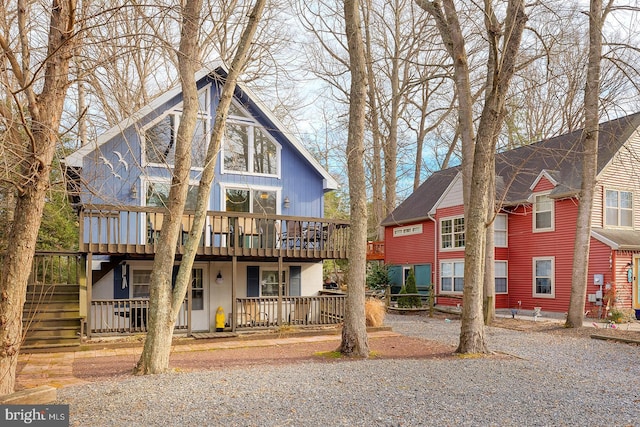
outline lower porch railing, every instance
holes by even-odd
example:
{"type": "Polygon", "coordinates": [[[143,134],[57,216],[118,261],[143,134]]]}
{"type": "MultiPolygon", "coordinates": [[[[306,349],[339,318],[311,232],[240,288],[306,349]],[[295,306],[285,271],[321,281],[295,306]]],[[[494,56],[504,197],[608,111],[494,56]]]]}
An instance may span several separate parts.
{"type": "Polygon", "coordinates": [[[346,295],[319,295],[317,296],[286,296],[281,298],[273,297],[237,298],[234,311],[236,318],[236,325],[237,329],[260,327],[269,327],[285,325],[329,325],[342,323],[345,313],[346,295]]]}
{"type": "MultiPolygon", "coordinates": [[[[104,299],[91,301],[91,309],[89,325],[90,331],[93,334],[126,333],[143,333],[147,332],[149,299],[104,299]]],[[[187,301],[185,300],[179,313],[178,318],[174,327],[175,330],[187,330],[188,324],[187,301]]]]}

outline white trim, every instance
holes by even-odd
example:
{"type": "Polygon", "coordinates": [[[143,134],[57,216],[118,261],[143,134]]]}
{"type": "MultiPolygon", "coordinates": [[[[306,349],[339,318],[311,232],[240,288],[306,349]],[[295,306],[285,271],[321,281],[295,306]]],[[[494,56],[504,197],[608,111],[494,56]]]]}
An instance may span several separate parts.
{"type": "Polygon", "coordinates": [[[496,295],[507,295],[509,292],[509,278],[508,261],[506,260],[494,260],[494,291],[496,295]],[[504,263],[506,267],[505,270],[505,276],[500,276],[501,279],[502,277],[506,278],[506,291],[504,292],[498,292],[495,288],[495,280],[497,277],[495,274],[495,265],[498,263],[504,263]]]}
{"type": "MultiPolygon", "coordinates": [[[[116,136],[123,133],[126,129],[132,126],[170,100],[181,93],[181,87],[177,85],[156,98],[150,103],[117,124],[86,145],[65,158],[65,163],[69,166],[82,167],[84,157],[116,136]]],[[[316,170],[322,176],[325,190],[334,190],[338,188],[338,183],[319,163],[304,146],[273,114],[258,97],[242,83],[238,81],[237,86],[256,106],[259,111],[273,123],[278,131],[283,134],[298,151],[316,170]]],[[[219,59],[204,67],[196,73],[195,80],[199,81],[207,75],[217,74],[216,69],[221,68],[228,73],[228,69],[219,59]]]]}
{"type": "Polygon", "coordinates": [[[220,149],[220,175],[228,174],[254,176],[274,177],[280,179],[282,178],[282,146],[271,134],[268,130],[246,111],[246,109],[234,100],[233,103],[235,108],[246,114],[246,117],[234,116],[229,116],[226,121],[225,129],[227,129],[229,124],[247,127],[247,140],[249,155],[247,162],[247,169],[254,167],[255,151],[254,149],[255,145],[255,129],[260,129],[263,135],[276,146],[276,166],[277,170],[275,174],[259,173],[252,170],[240,171],[225,168],[225,154],[226,138],[223,139],[220,149]]]}
{"type": "MultiPolygon", "coordinates": [[[[280,187],[264,186],[256,186],[244,184],[226,183],[219,183],[220,191],[220,211],[226,211],[226,189],[234,189],[245,190],[249,191],[250,197],[250,209],[254,208],[253,207],[253,203],[252,194],[255,191],[261,191],[276,192],[276,215],[281,215],[281,196],[282,190],[280,187]]],[[[248,213],[254,213],[253,211],[248,213]]]]}
{"type": "Polygon", "coordinates": [[[495,238],[496,232],[495,223],[495,219],[494,222],[494,246],[498,248],[507,248],[508,246],[508,227],[509,219],[507,214],[505,213],[500,213],[496,215],[496,220],[498,216],[499,217],[504,217],[505,219],[505,226],[504,230],[498,230],[499,231],[504,231],[505,235],[505,244],[500,246],[496,244],[495,243],[496,239],[495,238]]]}
{"type": "Polygon", "coordinates": [[[532,195],[533,199],[532,206],[532,232],[535,233],[551,232],[555,231],[555,200],[549,197],[550,191],[544,192],[536,193],[532,195]],[[550,227],[544,228],[537,228],[536,223],[536,219],[537,215],[536,206],[536,199],[541,196],[546,196],[551,204],[551,208],[550,212],[551,214],[550,223],[550,227]]]}
{"type": "MultiPolygon", "coordinates": [[[[140,195],[139,193],[140,206],[144,207],[148,205],[146,205],[146,196],[147,186],[149,183],[168,184],[170,187],[171,183],[172,177],[146,176],[140,176],[140,195]]],[[[200,185],[200,181],[196,179],[190,179],[188,185],[193,187],[197,187],[200,185]]],[[[210,194],[207,202],[207,206],[210,206],[210,194]]]]}
{"type": "Polygon", "coordinates": [[[543,169],[538,175],[530,187],[530,189],[532,192],[543,177],[553,184],[554,187],[558,185],[558,183],[551,175],[546,169],[543,169]]]}
{"type": "Polygon", "coordinates": [[[555,278],[555,256],[551,256],[547,257],[532,257],[532,296],[538,298],[555,298],[556,283],[555,278]],[[536,290],[536,261],[551,261],[551,273],[550,277],[551,283],[551,294],[537,293],[536,290]]]}
{"type": "Polygon", "coordinates": [[[464,267],[465,259],[447,259],[445,260],[440,260],[439,263],[440,274],[438,276],[438,288],[440,291],[441,296],[452,295],[459,295],[463,294],[463,291],[455,291],[455,277],[463,277],[463,288],[464,290],[464,270],[462,275],[463,276],[455,276],[455,264],[463,264],[463,271],[464,267]],[[451,264],[452,272],[452,276],[446,276],[451,278],[451,290],[446,290],[446,291],[442,289],[442,272],[443,270],[442,265],[446,263],[451,264]]]}
{"type": "Polygon", "coordinates": [[[455,246],[455,237],[454,226],[455,220],[462,218],[464,221],[464,215],[455,215],[457,216],[444,217],[439,219],[438,224],[437,234],[439,242],[439,250],[444,252],[451,251],[457,251],[464,250],[466,245],[466,220],[465,223],[465,228],[463,234],[465,237],[465,245],[461,246],[455,246]],[[450,234],[452,238],[451,243],[452,247],[443,247],[443,240],[442,225],[442,221],[452,220],[451,221],[452,230],[450,234]]]}
{"type": "Polygon", "coordinates": [[[399,237],[422,234],[423,232],[423,224],[421,223],[419,224],[415,224],[407,226],[397,227],[393,228],[392,233],[394,238],[399,237]]]}
{"type": "MultiPolygon", "coordinates": [[[[613,187],[603,187],[603,198],[602,202],[603,210],[603,228],[611,229],[630,230],[634,229],[635,220],[634,203],[635,195],[633,189],[621,189],[613,187]],[[618,225],[609,225],[607,222],[607,211],[609,208],[607,205],[607,192],[616,192],[618,195],[617,199],[619,205],[615,208],[617,212],[617,219],[618,225]],[[622,208],[621,207],[621,193],[631,193],[631,226],[620,225],[622,208]]],[[[630,209],[624,209],[628,211],[630,209]]]]}
{"type": "Polygon", "coordinates": [[[462,179],[462,175],[459,171],[451,181],[447,187],[443,192],[439,198],[434,204],[431,209],[427,214],[430,216],[435,216],[437,212],[438,207],[447,196],[448,194],[456,184],[458,180],[462,179]]]}
{"type": "Polygon", "coordinates": [[[603,236],[595,231],[591,230],[591,237],[592,237],[614,250],[619,250],[620,248],[619,244],[603,236]]]}

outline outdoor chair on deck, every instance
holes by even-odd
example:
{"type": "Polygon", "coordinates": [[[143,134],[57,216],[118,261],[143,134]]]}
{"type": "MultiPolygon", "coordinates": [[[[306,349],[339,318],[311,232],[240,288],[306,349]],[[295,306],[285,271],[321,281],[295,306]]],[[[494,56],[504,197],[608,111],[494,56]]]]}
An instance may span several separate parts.
{"type": "Polygon", "coordinates": [[[309,323],[309,317],[310,301],[304,300],[298,300],[293,303],[292,310],[289,315],[289,324],[303,324],[305,325],[309,323]]]}
{"type": "Polygon", "coordinates": [[[148,237],[148,243],[153,244],[158,242],[163,223],[163,219],[164,217],[163,213],[154,213],[147,213],[148,237]]]}
{"type": "Polygon", "coordinates": [[[264,326],[268,326],[269,322],[269,318],[267,313],[260,311],[259,301],[247,300],[249,301],[243,301],[241,306],[242,308],[241,312],[238,314],[237,325],[243,327],[264,326]]]}

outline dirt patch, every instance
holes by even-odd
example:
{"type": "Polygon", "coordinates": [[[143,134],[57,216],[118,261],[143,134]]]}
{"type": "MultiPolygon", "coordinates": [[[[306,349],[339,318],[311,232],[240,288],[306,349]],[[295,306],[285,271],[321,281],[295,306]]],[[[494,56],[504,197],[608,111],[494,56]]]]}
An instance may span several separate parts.
{"type": "MultiPolygon", "coordinates": [[[[185,372],[268,365],[279,365],[305,362],[328,363],[341,363],[351,359],[336,357],[328,353],[337,349],[338,341],[328,341],[326,342],[300,343],[260,347],[248,347],[228,349],[216,349],[204,351],[176,352],[171,355],[170,367],[176,371],[185,372]]],[[[388,359],[421,359],[455,357],[453,354],[455,347],[438,342],[403,336],[373,338],[369,340],[371,358],[388,359]]],[[[111,356],[88,359],[76,359],[73,364],[73,376],[89,381],[96,381],[130,376],[137,359],[131,356],[111,356]]]]}
{"type": "MultiPolygon", "coordinates": [[[[308,342],[258,347],[249,347],[196,351],[174,352],[171,356],[170,367],[177,372],[186,372],[270,365],[280,365],[304,362],[323,363],[343,363],[351,360],[331,354],[339,344],[338,340],[319,342],[308,342]]],[[[439,342],[399,335],[390,337],[378,337],[369,339],[371,358],[388,359],[421,359],[459,357],[453,354],[456,347],[439,342]]],[[[640,341],[640,331],[626,330],[624,323],[615,329],[607,328],[602,323],[599,328],[587,327],[571,329],[565,328],[562,323],[546,321],[533,322],[528,320],[497,318],[493,327],[517,330],[526,333],[547,333],[571,337],[590,339],[593,334],[640,341]]],[[[73,364],[73,374],[76,378],[93,381],[130,377],[138,357],[129,355],[76,359],[73,364]]],[[[456,320],[460,318],[454,314],[437,313],[434,317],[445,321],[445,319],[456,320]]],[[[490,355],[489,357],[508,357],[503,355],[490,355]]],[[[429,316],[426,314],[411,314],[415,316],[429,316]]]]}

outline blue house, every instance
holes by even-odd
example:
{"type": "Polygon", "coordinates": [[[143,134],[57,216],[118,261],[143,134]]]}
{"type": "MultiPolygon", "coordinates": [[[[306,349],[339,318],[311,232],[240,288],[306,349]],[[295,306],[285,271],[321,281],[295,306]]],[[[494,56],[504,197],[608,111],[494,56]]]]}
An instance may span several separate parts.
{"type": "MultiPolygon", "coordinates": [[[[337,183],[300,143],[247,87],[238,83],[226,125],[226,133],[218,156],[205,227],[200,240],[190,286],[176,328],[190,332],[209,332],[221,329],[221,316],[215,314],[224,311],[224,328],[233,330],[251,327],[270,327],[288,323],[320,324],[340,322],[342,297],[321,295],[323,279],[322,260],[345,258],[349,228],[347,223],[324,218],[323,194],[337,188],[337,183]]],[[[181,117],[182,95],[179,87],[168,92],[66,158],[65,164],[75,183],[73,197],[79,209],[80,251],[87,254],[86,328],[88,335],[145,331],[152,263],[166,208],[174,156],[176,131],[181,117]]],[[[223,83],[227,74],[223,65],[217,64],[198,73],[196,77],[200,104],[197,129],[192,146],[191,186],[182,225],[183,237],[188,234],[192,223],[198,184],[223,83]]],[[[184,240],[178,242],[175,266],[179,265],[183,247],[184,240]]]]}

